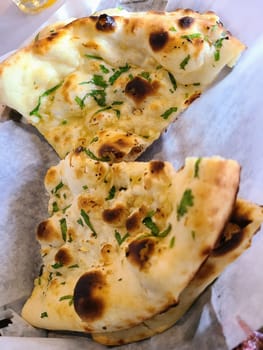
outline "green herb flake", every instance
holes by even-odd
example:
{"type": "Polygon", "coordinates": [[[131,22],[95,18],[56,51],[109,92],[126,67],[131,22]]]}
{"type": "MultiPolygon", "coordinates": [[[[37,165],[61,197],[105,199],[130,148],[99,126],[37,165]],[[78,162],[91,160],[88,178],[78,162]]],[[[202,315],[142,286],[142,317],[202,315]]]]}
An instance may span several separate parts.
{"type": "Polygon", "coordinates": [[[117,241],[119,246],[130,236],[129,233],[126,233],[122,238],[121,235],[116,229],[115,231],[115,237],[117,241]]]}
{"type": "Polygon", "coordinates": [[[77,264],[75,264],[68,267],[70,269],[79,268],[79,265],[77,264]]]}
{"type": "Polygon", "coordinates": [[[101,75],[95,74],[90,82],[97,86],[99,86],[105,88],[108,86],[108,83],[105,81],[103,76],[101,75]]]}
{"type": "Polygon", "coordinates": [[[49,317],[48,316],[48,313],[46,312],[42,312],[40,316],[42,319],[45,318],[49,317]]]}
{"type": "Polygon", "coordinates": [[[38,32],[35,37],[34,40],[34,42],[37,42],[39,40],[40,32],[38,32]]]}
{"type": "Polygon", "coordinates": [[[64,119],[61,123],[62,125],[66,125],[68,122],[68,121],[64,119]]]}
{"type": "Polygon", "coordinates": [[[193,83],[193,86],[200,86],[201,85],[200,82],[195,82],[197,83],[193,83]]]}
{"type": "Polygon", "coordinates": [[[110,85],[113,85],[115,81],[119,78],[122,73],[127,72],[130,68],[130,67],[126,62],[126,65],[122,67],[119,67],[119,69],[115,71],[113,75],[109,78],[109,81],[110,85]]]}
{"type": "Polygon", "coordinates": [[[73,295],[66,295],[61,297],[60,296],[59,301],[62,301],[69,300],[69,305],[71,306],[73,303],[74,298],[73,295]]]}
{"type": "Polygon", "coordinates": [[[88,58],[100,60],[103,60],[103,58],[99,56],[90,54],[85,54],[84,56],[88,58]]]}
{"type": "Polygon", "coordinates": [[[180,64],[180,68],[184,70],[185,70],[185,68],[189,61],[191,56],[189,55],[187,55],[182,61],[180,64]]]}
{"type": "Polygon", "coordinates": [[[107,197],[106,196],[106,200],[110,200],[114,198],[116,193],[116,189],[115,186],[112,186],[107,197]]]}
{"type": "Polygon", "coordinates": [[[82,99],[78,96],[75,97],[75,102],[78,104],[81,109],[83,109],[85,106],[85,99],[86,98],[82,99]]]}
{"type": "Polygon", "coordinates": [[[83,185],[82,188],[84,190],[88,190],[88,186],[87,185],[83,185]]]}
{"type": "Polygon", "coordinates": [[[67,223],[65,218],[63,218],[59,221],[60,223],[60,227],[62,235],[63,240],[66,242],[67,236],[67,223]]]}
{"type": "Polygon", "coordinates": [[[96,102],[99,106],[104,107],[106,104],[106,92],[103,90],[92,90],[91,92],[87,94],[87,96],[91,96],[96,102]]]}
{"type": "Polygon", "coordinates": [[[100,158],[96,156],[93,152],[88,149],[85,149],[85,153],[92,159],[98,161],[102,161],[106,162],[110,160],[110,158],[108,157],[100,157],[100,158]]]}
{"type": "Polygon", "coordinates": [[[129,74],[129,76],[128,76],[130,80],[133,80],[134,78],[133,74],[129,74]]]}
{"type": "Polygon", "coordinates": [[[145,71],[141,73],[140,72],[139,76],[142,77],[148,81],[151,82],[150,73],[145,71]]]}
{"type": "Polygon", "coordinates": [[[67,206],[62,210],[63,215],[66,211],[67,211],[67,208],[68,210],[71,206],[71,204],[67,206]]]}
{"type": "Polygon", "coordinates": [[[171,114],[177,112],[178,108],[176,107],[171,107],[162,114],[161,115],[162,118],[166,120],[171,114]]]}
{"type": "Polygon", "coordinates": [[[178,220],[186,214],[188,210],[188,207],[192,207],[194,204],[194,197],[191,189],[186,189],[183,194],[182,198],[178,206],[177,207],[177,220],[178,220]]]}
{"type": "Polygon", "coordinates": [[[119,119],[121,115],[120,110],[116,109],[113,109],[113,110],[116,114],[117,118],[119,119]]]}
{"type": "Polygon", "coordinates": [[[223,40],[227,39],[229,37],[224,36],[218,39],[214,42],[214,46],[216,50],[214,54],[214,57],[215,61],[219,61],[220,59],[220,49],[222,48],[223,44],[223,40]]]}
{"type": "Polygon", "coordinates": [[[192,230],[191,233],[193,240],[195,240],[196,235],[195,231],[192,230]]]}
{"type": "Polygon", "coordinates": [[[169,31],[176,32],[177,32],[177,29],[173,26],[172,25],[169,29],[169,31]]]}
{"type": "Polygon", "coordinates": [[[112,106],[119,105],[121,105],[125,102],[121,101],[114,101],[112,104],[112,106]]]}
{"type": "Polygon", "coordinates": [[[83,227],[84,227],[84,224],[81,218],[80,217],[77,221],[77,223],[83,227]]]}
{"type": "Polygon", "coordinates": [[[72,235],[70,234],[69,233],[69,237],[67,242],[70,243],[74,242],[73,241],[72,235]]]}
{"type": "Polygon", "coordinates": [[[217,49],[214,54],[214,59],[215,61],[219,61],[220,59],[220,51],[221,50],[217,49]]]}
{"type": "Polygon", "coordinates": [[[173,236],[170,241],[169,246],[169,248],[173,248],[175,244],[175,236],[173,236]]]}
{"type": "Polygon", "coordinates": [[[173,87],[174,91],[177,89],[177,84],[176,80],[174,76],[171,72],[168,72],[168,75],[173,87]]]}
{"type": "Polygon", "coordinates": [[[104,107],[96,111],[92,116],[94,116],[101,112],[108,110],[112,108],[111,106],[107,106],[105,107],[104,107]]]}
{"type": "Polygon", "coordinates": [[[59,210],[59,208],[57,202],[53,202],[52,205],[52,213],[58,212],[59,210]]]}
{"type": "Polygon", "coordinates": [[[186,39],[191,41],[192,39],[201,38],[201,33],[192,33],[194,34],[182,35],[181,38],[186,39]]]}
{"type": "Polygon", "coordinates": [[[110,70],[108,68],[101,64],[100,66],[100,70],[104,73],[106,74],[110,72],[110,70]]]}
{"type": "Polygon", "coordinates": [[[50,266],[54,269],[58,269],[64,266],[63,265],[61,262],[57,262],[54,264],[50,266]]]}
{"type": "Polygon", "coordinates": [[[81,209],[80,215],[81,215],[85,223],[90,229],[92,232],[94,237],[96,238],[97,236],[97,234],[93,226],[90,221],[89,215],[83,210],[85,209],[81,209]]]}
{"type": "Polygon", "coordinates": [[[49,89],[44,92],[39,96],[37,105],[36,106],[29,114],[31,117],[32,115],[36,116],[41,119],[43,117],[39,114],[39,110],[42,100],[42,98],[48,96],[57,90],[63,83],[63,80],[62,82],[49,89]]]}
{"type": "Polygon", "coordinates": [[[156,65],[156,70],[162,69],[164,67],[162,65],[158,65],[157,67],[156,65]]]}
{"type": "Polygon", "coordinates": [[[98,141],[99,140],[99,136],[98,138],[97,136],[93,138],[90,142],[90,144],[91,144],[98,141]]]}
{"type": "Polygon", "coordinates": [[[162,232],[161,231],[158,235],[158,237],[163,238],[165,238],[170,232],[172,228],[172,226],[170,223],[167,228],[162,232]]]}
{"type": "Polygon", "coordinates": [[[158,236],[160,231],[158,227],[153,221],[151,216],[148,216],[144,218],[142,222],[148,229],[150,229],[153,236],[158,236]]]}
{"type": "Polygon", "coordinates": [[[199,171],[200,163],[202,159],[203,158],[198,158],[195,163],[194,172],[194,177],[197,178],[199,177],[199,171]]]}
{"type": "Polygon", "coordinates": [[[62,276],[62,273],[61,273],[57,271],[55,275],[58,277],[62,276]]]}
{"type": "Polygon", "coordinates": [[[55,188],[51,190],[52,195],[53,194],[56,194],[64,185],[61,181],[55,188]]]}

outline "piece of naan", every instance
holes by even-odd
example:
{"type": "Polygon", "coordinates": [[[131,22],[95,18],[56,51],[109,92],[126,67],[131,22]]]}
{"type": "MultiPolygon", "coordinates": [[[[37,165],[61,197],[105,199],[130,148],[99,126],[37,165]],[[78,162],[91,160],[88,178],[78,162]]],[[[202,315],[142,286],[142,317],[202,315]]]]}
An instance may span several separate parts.
{"type": "Polygon", "coordinates": [[[111,332],[93,333],[92,338],[96,341],[106,345],[119,345],[133,342],[148,338],[164,331],[174,325],[186,312],[191,306],[200,294],[223,272],[225,268],[240,256],[250,245],[254,234],[259,230],[263,220],[263,208],[257,205],[241,199],[237,199],[235,206],[230,219],[225,228],[220,242],[216,248],[212,250],[208,258],[199,269],[193,279],[180,295],[178,304],[168,309],[167,311],[155,316],[151,319],[145,321],[139,325],[125,330],[111,332]]]}
{"type": "Polygon", "coordinates": [[[170,163],[161,161],[120,163],[111,164],[92,160],[86,149],[80,147],[47,172],[45,184],[50,196],[49,209],[52,216],[38,225],[37,236],[40,243],[43,260],[43,268],[41,276],[36,279],[33,292],[23,309],[22,315],[30,323],[35,326],[48,329],[93,332],[115,331],[133,327],[163,312],[178,302],[181,293],[193,278],[200,267],[211,253],[217,243],[234,207],[240,178],[240,165],[235,161],[218,157],[204,158],[188,158],[184,167],[177,172],[170,163]]]}
{"type": "Polygon", "coordinates": [[[134,160],[159,137],[161,132],[211,84],[225,66],[233,67],[245,46],[227,31],[216,14],[209,12],[202,14],[189,10],[178,10],[170,13],[143,12],[133,13],[126,12],[116,15],[101,14],[75,20],[65,25],[60,23],[42,31],[30,45],[20,50],[0,65],[0,102],[14,109],[23,115],[25,119],[39,130],[62,158],[70,151],[80,146],[87,147],[95,159],[116,161],[134,160]]]}

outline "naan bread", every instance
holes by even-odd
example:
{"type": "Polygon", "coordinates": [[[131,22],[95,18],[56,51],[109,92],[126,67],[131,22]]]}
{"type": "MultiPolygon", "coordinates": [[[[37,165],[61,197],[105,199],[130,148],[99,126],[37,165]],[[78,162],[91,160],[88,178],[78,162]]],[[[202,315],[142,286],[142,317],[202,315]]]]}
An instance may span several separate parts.
{"type": "Polygon", "coordinates": [[[237,199],[233,212],[229,221],[224,230],[220,244],[213,250],[206,261],[202,265],[193,279],[180,295],[178,305],[172,307],[165,312],[155,316],[151,319],[147,320],[135,327],[120,331],[113,332],[93,333],[92,338],[96,341],[106,345],[119,345],[137,341],[153,336],[164,331],[174,325],[185,313],[190,307],[196,299],[205,289],[209,285],[223,272],[225,268],[235,260],[250,246],[253,235],[259,230],[263,220],[263,208],[241,199],[237,199]]]}
{"type": "Polygon", "coordinates": [[[115,331],[133,327],[158,314],[163,312],[178,302],[181,293],[193,278],[201,265],[208,257],[218,241],[233,209],[239,184],[240,167],[237,162],[216,157],[206,158],[188,158],[183,168],[177,173],[170,163],[161,161],[120,163],[111,164],[90,159],[86,149],[80,148],[68,156],[56,166],[51,168],[46,175],[45,184],[50,196],[49,210],[52,216],[40,224],[37,231],[37,237],[41,245],[43,264],[42,275],[36,280],[32,295],[24,306],[22,314],[25,319],[34,326],[50,329],[92,332],[115,331]]]}
{"type": "Polygon", "coordinates": [[[134,160],[155,140],[159,137],[161,132],[211,84],[225,66],[232,67],[244,49],[244,45],[226,30],[215,13],[209,12],[202,14],[189,10],[178,10],[170,13],[141,12],[118,15],[109,15],[105,14],[78,19],[66,25],[60,23],[43,31],[28,47],[20,50],[0,65],[0,102],[16,110],[39,130],[62,158],[70,151],[80,146],[87,147],[95,159],[103,160],[108,159],[113,161],[134,160]]]}

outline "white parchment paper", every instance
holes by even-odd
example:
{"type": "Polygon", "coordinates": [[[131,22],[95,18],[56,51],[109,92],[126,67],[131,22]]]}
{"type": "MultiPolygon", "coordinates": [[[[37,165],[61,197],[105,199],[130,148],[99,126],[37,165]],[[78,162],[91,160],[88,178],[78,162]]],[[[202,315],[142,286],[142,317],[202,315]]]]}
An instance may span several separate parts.
{"type": "MultiPolygon", "coordinates": [[[[220,155],[238,160],[242,166],[242,172],[239,196],[263,205],[263,106],[262,102],[263,80],[262,60],[263,56],[263,36],[261,21],[263,3],[259,0],[177,0],[168,2],[166,9],[173,10],[179,7],[184,7],[202,11],[213,10],[217,12],[228,29],[248,46],[236,67],[231,71],[226,71],[212,87],[190,106],[159,140],[152,145],[142,157],[143,160],[156,159],[169,160],[179,169],[187,156],[197,156],[220,155]]],[[[58,161],[54,151],[32,127],[9,121],[0,123],[0,301],[0,319],[2,310],[10,310],[17,316],[23,301],[30,293],[33,285],[33,279],[38,273],[40,261],[38,244],[35,240],[35,227],[47,214],[47,198],[44,188],[43,181],[46,170],[58,161]]],[[[224,272],[220,278],[198,300],[187,314],[173,327],[164,333],[145,341],[120,347],[125,350],[194,349],[231,349],[246,337],[235,318],[240,316],[253,330],[263,326],[263,284],[261,274],[263,267],[263,234],[262,229],[254,239],[252,247],[224,272]]],[[[13,325],[8,326],[0,340],[0,349],[53,349],[77,349],[100,350],[106,348],[95,343],[85,336],[72,336],[51,332],[38,334],[32,329],[24,327],[18,317],[13,317],[13,325]]],[[[73,2],[69,0],[42,25],[73,17],[85,16],[95,11],[120,5],[128,10],[165,9],[166,1],[148,0],[144,2],[124,0],[116,1],[86,1],[78,0],[73,2]]]]}

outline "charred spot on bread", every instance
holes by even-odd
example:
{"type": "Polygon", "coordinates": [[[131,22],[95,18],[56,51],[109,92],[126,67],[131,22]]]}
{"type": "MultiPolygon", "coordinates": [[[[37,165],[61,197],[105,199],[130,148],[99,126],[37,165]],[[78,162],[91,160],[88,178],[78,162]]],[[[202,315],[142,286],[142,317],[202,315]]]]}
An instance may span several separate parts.
{"type": "Polygon", "coordinates": [[[149,41],[151,47],[153,51],[158,51],[162,50],[165,46],[169,39],[169,35],[167,31],[165,30],[158,30],[160,31],[153,32],[150,34],[149,41]]]}
{"type": "Polygon", "coordinates": [[[165,167],[165,163],[162,161],[151,161],[150,164],[150,172],[153,174],[157,174],[161,173],[164,169],[165,167]]]}
{"type": "Polygon", "coordinates": [[[63,247],[59,249],[55,256],[55,261],[61,264],[66,266],[71,264],[73,260],[73,259],[68,248],[64,247],[63,247]]]}
{"type": "Polygon", "coordinates": [[[83,321],[88,322],[96,320],[101,318],[104,312],[105,308],[105,304],[106,294],[104,294],[107,285],[105,276],[99,271],[92,271],[82,275],[77,282],[74,291],[74,307],[76,312],[83,321]]]}
{"type": "Polygon", "coordinates": [[[149,238],[143,238],[145,239],[136,240],[130,243],[126,252],[126,256],[127,258],[130,262],[141,270],[146,268],[147,264],[154,253],[155,247],[155,242],[153,239],[149,238]]]}
{"type": "Polygon", "coordinates": [[[139,103],[145,100],[145,98],[153,94],[158,90],[159,84],[157,81],[152,83],[138,76],[135,77],[135,78],[128,82],[128,83],[125,88],[125,93],[126,95],[134,100],[134,102],[139,103]]]}
{"type": "Polygon", "coordinates": [[[185,16],[183,17],[178,20],[178,24],[180,28],[185,29],[187,29],[191,27],[191,26],[194,22],[194,18],[189,16],[185,16]]]}
{"type": "Polygon", "coordinates": [[[100,31],[106,32],[110,32],[115,30],[115,26],[116,26],[115,20],[113,17],[106,14],[103,14],[99,16],[96,23],[96,29],[100,31]]]}
{"type": "Polygon", "coordinates": [[[56,228],[54,226],[51,220],[45,220],[38,225],[37,232],[37,239],[41,241],[52,242],[52,241],[60,238],[60,235],[56,228]]]}
{"type": "Polygon", "coordinates": [[[105,222],[111,224],[116,224],[121,223],[126,215],[126,207],[120,204],[113,208],[105,209],[102,214],[102,217],[105,222]]]}

